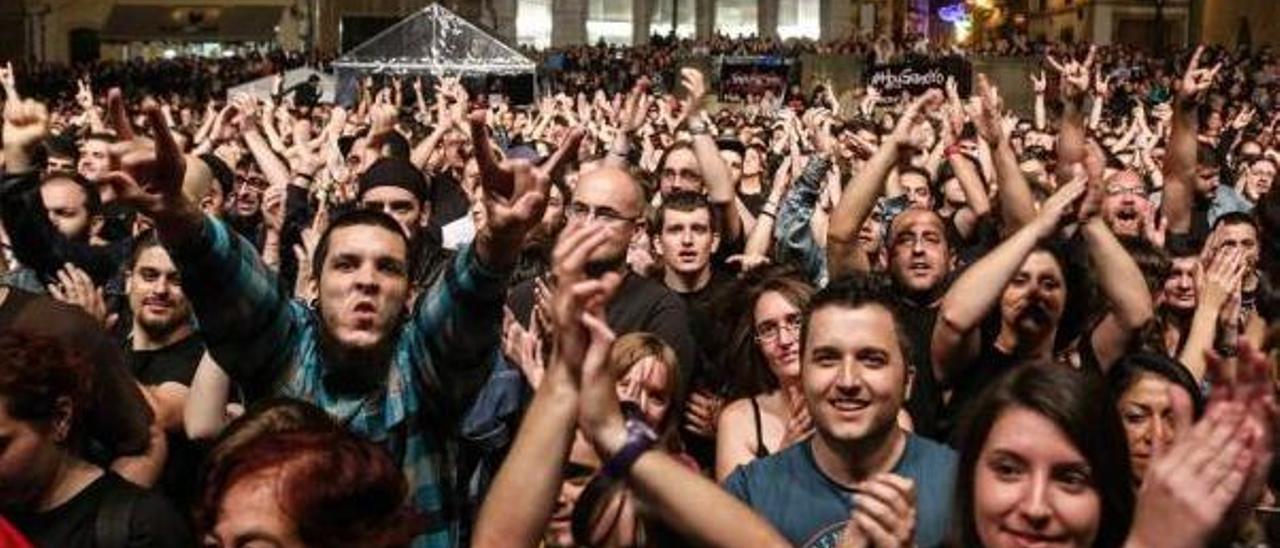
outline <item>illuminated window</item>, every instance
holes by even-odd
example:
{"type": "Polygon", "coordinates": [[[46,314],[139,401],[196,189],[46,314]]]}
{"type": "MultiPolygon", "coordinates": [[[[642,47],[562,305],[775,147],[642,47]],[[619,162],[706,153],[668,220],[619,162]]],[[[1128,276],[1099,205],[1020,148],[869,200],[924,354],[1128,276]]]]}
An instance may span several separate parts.
{"type": "Polygon", "coordinates": [[[516,19],[517,43],[523,46],[532,46],[538,48],[548,48],[551,44],[553,18],[552,17],[552,0],[519,0],[516,19]]]}
{"type": "Polygon", "coordinates": [[[744,36],[755,36],[758,32],[757,7],[759,0],[719,0],[716,4],[715,24],[717,32],[731,37],[744,36]]]}
{"type": "Polygon", "coordinates": [[[589,43],[594,44],[602,40],[608,44],[621,45],[631,45],[633,40],[632,17],[632,5],[631,0],[588,0],[588,18],[586,24],[587,36],[589,43]]]}
{"type": "Polygon", "coordinates": [[[695,21],[695,4],[697,0],[653,0],[653,8],[650,26],[650,33],[654,35],[667,36],[671,34],[673,19],[672,14],[676,11],[676,35],[681,38],[693,38],[696,32],[695,21]]]}
{"type": "Polygon", "coordinates": [[[820,0],[777,0],[779,4],[778,26],[777,31],[778,35],[781,39],[800,38],[819,39],[821,30],[820,15],[820,0]]]}

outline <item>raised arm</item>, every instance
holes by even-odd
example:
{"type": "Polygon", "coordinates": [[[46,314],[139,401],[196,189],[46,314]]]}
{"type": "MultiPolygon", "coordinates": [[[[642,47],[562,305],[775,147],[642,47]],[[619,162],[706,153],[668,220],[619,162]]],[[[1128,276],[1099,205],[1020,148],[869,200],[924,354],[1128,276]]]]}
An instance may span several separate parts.
{"type": "Polygon", "coordinates": [[[607,241],[611,229],[591,230],[586,224],[572,223],[564,230],[554,251],[552,260],[557,282],[552,308],[555,336],[553,357],[522,420],[518,434],[487,495],[476,524],[473,547],[538,546],[541,534],[551,515],[561,483],[562,469],[573,443],[579,411],[579,388],[573,373],[586,362],[606,361],[612,336],[596,336],[585,329],[580,318],[585,314],[603,314],[604,304],[619,284],[622,276],[613,272],[598,280],[590,278],[584,272],[589,255],[607,241]]]}
{"type": "MultiPolygon", "coordinates": [[[[650,449],[635,459],[629,469],[620,466],[614,473],[623,478],[634,494],[659,516],[661,520],[693,544],[712,546],[757,546],[764,547],[789,546],[786,542],[767,522],[717,485],[660,450],[650,449]]],[[[612,371],[605,360],[584,360],[576,376],[580,379],[580,397],[579,426],[605,463],[612,462],[627,443],[629,435],[618,401],[616,372],[612,371]]],[[[612,334],[599,314],[583,314],[582,321],[595,339],[609,338],[612,334]]]]}
{"type": "Polygon", "coordinates": [[[942,99],[942,95],[935,91],[921,96],[908,105],[893,131],[884,137],[878,149],[845,188],[831,215],[827,235],[827,260],[831,277],[838,277],[861,269],[855,255],[862,252],[858,244],[858,234],[874,207],[877,199],[884,194],[886,181],[892,168],[897,164],[902,148],[909,145],[915,127],[924,121],[920,111],[928,105],[935,105],[942,99]]]}
{"type": "Polygon", "coordinates": [[[689,131],[693,135],[692,146],[706,185],[708,201],[717,210],[717,216],[721,221],[721,237],[723,242],[738,241],[742,234],[742,222],[734,205],[736,193],[731,173],[722,156],[707,123],[702,117],[706,88],[705,78],[700,70],[685,67],[681,72],[682,82],[689,94],[686,101],[685,118],[689,131]]]}
{"type": "Polygon", "coordinates": [[[1034,112],[1033,125],[1035,129],[1042,131],[1046,129],[1047,123],[1045,95],[1047,89],[1045,72],[1041,70],[1038,79],[1033,73],[1030,77],[1035,97],[1034,102],[1034,112]]]}
{"type": "MultiPolygon", "coordinates": [[[[434,360],[417,360],[421,367],[437,366],[434,370],[424,372],[427,378],[440,378],[444,385],[451,386],[452,377],[477,374],[477,368],[499,344],[502,313],[508,275],[515,266],[525,234],[541,220],[549,192],[551,175],[577,146],[584,134],[577,129],[541,167],[534,168],[526,161],[498,161],[494,156],[483,111],[476,111],[470,116],[473,144],[481,172],[486,223],[478,230],[474,243],[457,254],[451,266],[415,304],[411,323],[434,360]]],[[[483,381],[467,377],[468,381],[483,381]]]]}
{"type": "Polygon", "coordinates": [[[1210,69],[1199,69],[1199,60],[1204,48],[1200,45],[1193,55],[1187,70],[1180,81],[1174,101],[1173,117],[1171,123],[1171,132],[1163,171],[1164,183],[1161,206],[1171,234],[1188,234],[1191,229],[1191,214],[1197,187],[1196,160],[1198,125],[1197,109],[1200,95],[1212,85],[1221,63],[1210,69]]]}
{"type": "Polygon", "coordinates": [[[1046,202],[1036,219],[1016,232],[993,250],[971,266],[953,283],[943,298],[932,336],[932,360],[935,377],[946,386],[977,356],[981,322],[999,300],[1006,285],[1017,273],[1025,259],[1035,248],[1039,241],[1052,235],[1072,204],[1084,195],[1086,189],[1085,180],[1078,179],[1063,186],[1046,202]]]}
{"type": "Polygon", "coordinates": [[[238,115],[235,121],[248,148],[255,162],[262,171],[270,186],[282,189],[288,185],[292,177],[289,167],[279,157],[265,138],[262,132],[262,123],[272,123],[268,120],[259,119],[256,106],[253,99],[248,97],[238,97],[234,102],[238,115]]]}
{"type": "Polygon", "coordinates": [[[971,118],[977,127],[979,136],[991,146],[993,150],[1001,218],[1006,234],[1014,232],[1034,219],[1036,215],[1033,193],[1019,166],[1019,162],[1010,142],[1009,135],[1002,123],[1001,116],[1003,105],[997,88],[989,83],[985,75],[979,73],[976,96],[968,106],[971,118]]]}
{"type": "Polygon", "coordinates": [[[648,79],[642,78],[628,94],[617,116],[617,130],[603,165],[625,169],[629,168],[629,157],[632,147],[632,143],[637,131],[644,125],[652,99],[648,92],[648,79]]]}
{"type": "Polygon", "coordinates": [[[227,369],[228,373],[255,396],[265,395],[292,357],[293,342],[299,333],[301,311],[293,309],[287,296],[278,290],[274,277],[259,260],[253,247],[220,222],[203,216],[198,207],[181,191],[185,184],[210,184],[211,172],[201,160],[184,157],[157,109],[151,106],[145,112],[156,141],[135,138],[118,144],[112,151],[122,169],[105,178],[121,199],[152,219],[159,235],[182,275],[187,296],[191,301],[210,352],[227,369]]]}
{"type": "Polygon", "coordinates": [[[1085,94],[1089,87],[1096,47],[1092,45],[1086,58],[1082,63],[1070,58],[1061,63],[1049,56],[1046,60],[1050,66],[1061,75],[1063,103],[1063,112],[1056,146],[1058,171],[1058,180],[1067,180],[1071,178],[1070,167],[1083,161],[1086,155],[1086,136],[1083,106],[1085,94]]]}

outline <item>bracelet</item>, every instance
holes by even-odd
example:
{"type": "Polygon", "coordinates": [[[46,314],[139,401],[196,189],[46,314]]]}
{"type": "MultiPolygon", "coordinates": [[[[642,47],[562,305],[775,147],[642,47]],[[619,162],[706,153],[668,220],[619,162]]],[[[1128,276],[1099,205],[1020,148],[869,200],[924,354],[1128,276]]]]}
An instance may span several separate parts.
{"type": "Polygon", "coordinates": [[[776,219],[776,212],[765,209],[762,209],[760,213],[761,216],[766,216],[771,217],[776,219]]]}
{"type": "Polygon", "coordinates": [[[638,409],[634,409],[634,404],[629,405],[624,402],[623,411],[627,418],[625,423],[627,434],[626,443],[602,466],[602,474],[608,478],[621,479],[625,477],[634,463],[657,442],[657,435],[642,419],[638,409]]]}
{"type": "Polygon", "coordinates": [[[687,130],[693,135],[705,135],[709,133],[709,129],[705,123],[700,120],[695,119],[691,119],[686,125],[687,130]]]}

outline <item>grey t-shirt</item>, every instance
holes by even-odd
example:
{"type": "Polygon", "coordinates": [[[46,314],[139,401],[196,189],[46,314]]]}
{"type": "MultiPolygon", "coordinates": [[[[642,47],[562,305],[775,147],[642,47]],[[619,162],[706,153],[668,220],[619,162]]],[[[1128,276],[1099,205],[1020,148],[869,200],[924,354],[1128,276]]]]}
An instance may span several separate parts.
{"type": "MultiPolygon", "coordinates": [[[[725,488],[762,516],[793,544],[799,547],[835,547],[853,508],[852,491],[831,480],[820,471],[814,460],[810,440],[793,446],[783,451],[739,467],[725,480],[725,488]]],[[[917,515],[916,536],[918,547],[932,547],[942,545],[949,526],[957,460],[955,452],[949,448],[924,438],[908,434],[906,447],[900,461],[892,468],[892,473],[914,480],[917,492],[917,515]]]]}

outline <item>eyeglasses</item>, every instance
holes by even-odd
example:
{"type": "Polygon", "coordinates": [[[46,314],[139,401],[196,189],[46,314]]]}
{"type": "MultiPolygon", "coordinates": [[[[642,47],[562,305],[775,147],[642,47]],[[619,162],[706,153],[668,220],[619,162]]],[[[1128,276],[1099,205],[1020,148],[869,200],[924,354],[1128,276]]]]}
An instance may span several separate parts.
{"type": "Polygon", "coordinates": [[[1145,190],[1139,187],[1126,187],[1118,185],[1113,185],[1106,188],[1106,194],[1110,196],[1122,195],[1145,196],[1145,190]]]}
{"type": "Polygon", "coordinates": [[[801,326],[801,316],[797,313],[785,315],[781,320],[774,320],[763,322],[755,327],[755,338],[761,342],[772,342],[778,340],[784,331],[793,335],[798,334],[801,326]]]}
{"type": "Polygon", "coordinates": [[[598,220],[607,224],[620,224],[633,222],[637,220],[639,216],[628,217],[613,209],[603,206],[592,206],[579,202],[574,201],[568,206],[566,211],[567,215],[570,220],[579,220],[587,222],[593,219],[598,220]]]}

